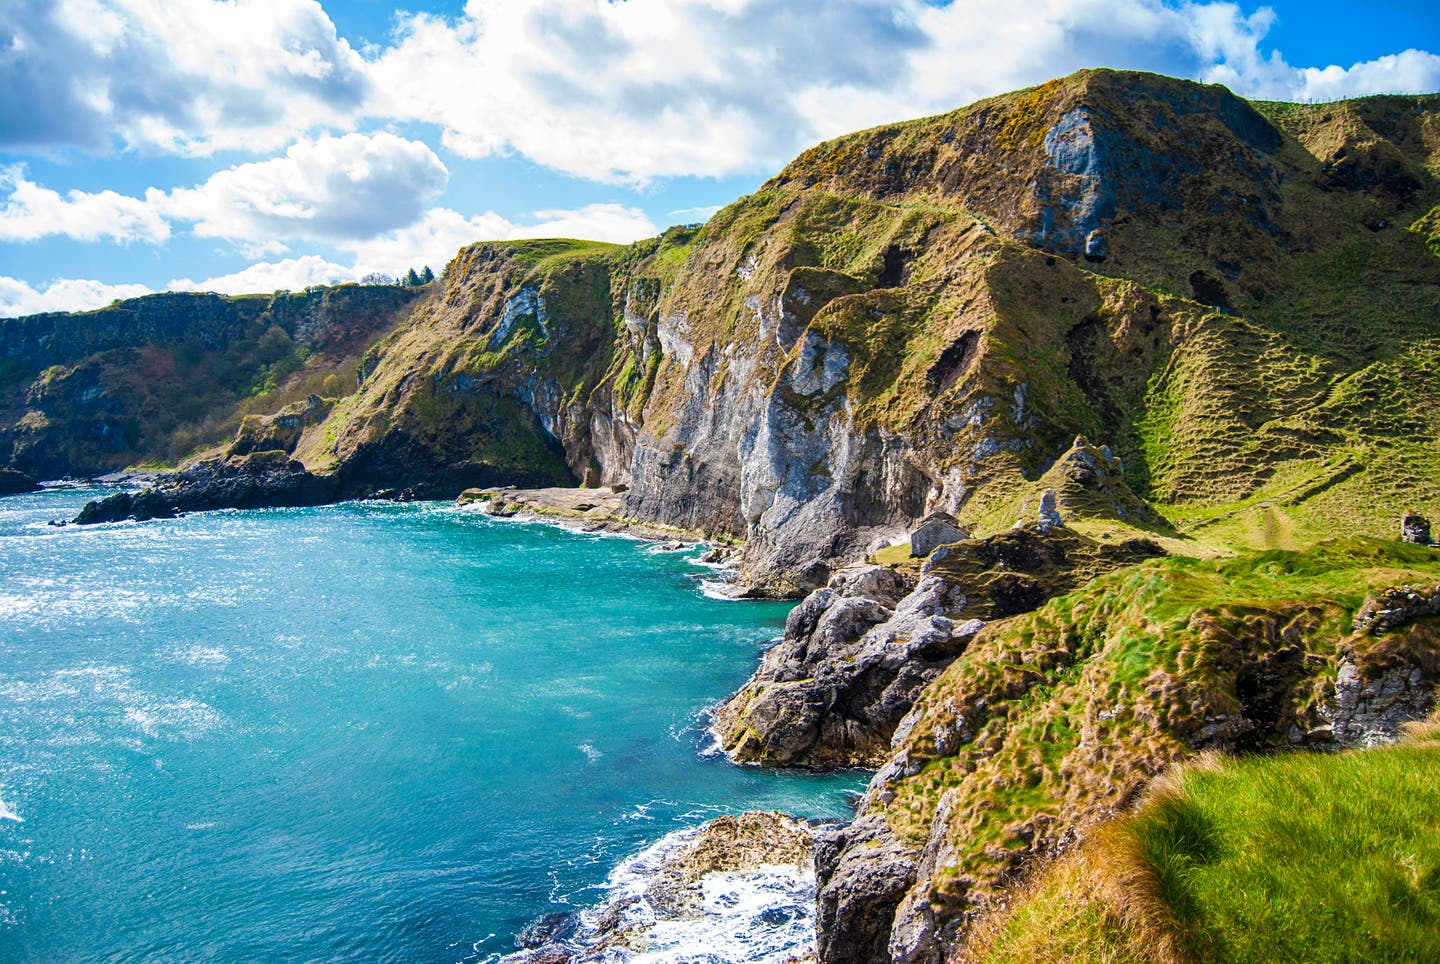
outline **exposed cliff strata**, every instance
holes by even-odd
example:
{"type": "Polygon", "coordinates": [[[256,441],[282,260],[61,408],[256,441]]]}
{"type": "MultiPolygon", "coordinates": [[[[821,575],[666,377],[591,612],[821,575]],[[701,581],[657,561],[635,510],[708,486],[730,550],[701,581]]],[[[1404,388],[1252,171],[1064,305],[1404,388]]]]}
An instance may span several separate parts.
{"type": "MultiPolygon", "coordinates": [[[[1077,433],[1110,443],[1101,471],[1215,541],[1298,544],[1344,522],[1355,531],[1386,532],[1389,514],[1369,492],[1404,492],[1421,504],[1439,495],[1440,457],[1424,446],[1381,445],[1354,459],[1368,439],[1417,438],[1440,431],[1440,413],[1420,387],[1440,356],[1440,266],[1418,234],[1366,225],[1419,223],[1438,199],[1430,169],[1440,144],[1429,99],[1378,98],[1320,109],[1247,104],[1222,90],[1146,75],[1090,71],[944,115],[844,137],[809,150],[759,191],[721,211],[708,224],[626,247],[570,242],[483,243],[463,250],[423,304],[360,361],[361,386],[297,443],[294,456],[345,492],[400,491],[455,496],[466,484],[625,484],[624,513],[636,519],[746,540],[741,580],[751,593],[797,595],[824,585],[834,571],[902,538],[925,514],[945,510],[974,532],[996,531],[1035,511],[1047,488],[1056,488],[1059,514],[1086,517],[1093,505],[1066,506],[1065,479],[1034,487],[1077,433]]],[[[1112,501],[1106,516],[1139,530],[1165,526],[1139,499],[1112,501]]]]}

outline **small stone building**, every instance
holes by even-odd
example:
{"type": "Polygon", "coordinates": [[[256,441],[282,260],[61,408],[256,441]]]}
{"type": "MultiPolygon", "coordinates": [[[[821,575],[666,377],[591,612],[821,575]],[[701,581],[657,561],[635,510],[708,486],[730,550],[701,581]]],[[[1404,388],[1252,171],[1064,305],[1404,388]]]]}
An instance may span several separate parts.
{"type": "Polygon", "coordinates": [[[935,512],[923,518],[910,537],[912,555],[916,557],[927,557],[939,546],[970,538],[970,533],[950,514],[943,512],[935,512]]]}

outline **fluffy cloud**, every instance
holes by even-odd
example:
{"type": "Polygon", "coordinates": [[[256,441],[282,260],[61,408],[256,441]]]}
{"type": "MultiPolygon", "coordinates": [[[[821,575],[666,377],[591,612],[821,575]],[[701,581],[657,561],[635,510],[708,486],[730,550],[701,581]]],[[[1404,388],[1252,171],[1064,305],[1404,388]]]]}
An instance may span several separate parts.
{"type": "Polygon", "coordinates": [[[277,238],[344,240],[364,239],[414,223],[448,182],[448,170],[427,145],[383,132],[371,135],[354,134],[300,141],[289,148],[283,156],[237,166],[217,173],[197,188],[172,191],[162,206],[168,216],[195,222],[195,234],[272,246],[277,238]]]}
{"type": "Polygon", "coordinates": [[[0,50],[4,51],[0,82],[0,149],[39,148],[70,145],[103,151],[115,144],[201,155],[221,149],[271,150],[316,127],[347,127],[369,93],[364,61],[338,34],[317,0],[266,0],[262,3],[233,3],[220,0],[9,0],[0,7],[0,50]]]}
{"type": "Polygon", "coordinates": [[[864,0],[831,0],[820,11],[805,5],[694,0],[635,0],[614,4],[597,0],[522,0],[504,3],[471,2],[457,23],[422,14],[406,19],[397,43],[372,65],[375,114],[438,124],[446,147],[472,158],[512,150],[551,168],[603,181],[640,180],[671,174],[720,175],[771,164],[814,135],[813,125],[800,109],[799,93],[816,89],[893,89],[904,82],[904,56],[929,42],[908,12],[913,4],[895,5],[864,0]]]}
{"type": "Polygon", "coordinates": [[[572,210],[535,212],[533,223],[519,224],[492,212],[468,218],[444,207],[429,210],[417,224],[366,241],[341,243],[339,247],[352,257],[348,266],[314,255],[257,263],[237,272],[200,281],[183,278],[170,281],[170,290],[198,290],[237,294],[301,289],[316,284],[332,284],[356,280],[374,272],[398,277],[408,269],[430,265],[438,274],[462,246],[483,240],[506,240],[535,237],[570,237],[627,242],[656,234],[657,229],[640,210],[612,204],[598,204],[572,210]]]}
{"type": "Polygon", "coordinates": [[[333,284],[357,279],[354,270],[312,255],[278,261],[257,263],[237,272],[196,282],[186,278],[172,280],[167,287],[171,290],[213,291],[228,294],[268,293],[278,290],[300,290],[316,284],[333,284]]]}
{"type": "Polygon", "coordinates": [[[164,242],[170,236],[170,226],[158,212],[157,203],[163,196],[152,189],[145,199],[124,196],[112,191],[93,193],[71,191],[65,196],[26,179],[22,166],[0,167],[0,237],[0,241],[28,241],[51,235],[63,235],[77,240],[94,241],[106,238],[121,242],[140,240],[153,243],[164,242]]]}
{"type": "Polygon", "coordinates": [[[437,273],[454,256],[460,247],[481,240],[510,240],[522,238],[568,237],[625,243],[657,234],[659,229],[639,210],[616,204],[593,204],[578,209],[535,212],[533,223],[519,224],[492,212],[470,217],[442,207],[429,211],[423,220],[412,227],[366,242],[340,245],[353,255],[357,277],[372,272],[399,274],[411,267],[431,266],[437,273]]]}
{"type": "Polygon", "coordinates": [[[110,285],[98,281],[77,279],[59,279],[52,281],[41,290],[19,279],[0,276],[0,318],[53,311],[82,311],[104,306],[116,299],[136,297],[151,292],[146,286],[135,284],[110,285]]]}
{"type": "Polygon", "coordinates": [[[195,154],[223,148],[267,152],[319,130],[348,131],[367,119],[432,123],[449,149],[471,158],[515,152],[555,170],[601,181],[636,182],[673,175],[724,175],[771,170],[812,141],[866,125],[938,111],[1092,65],[1148,69],[1227,84],[1243,95],[1306,100],[1440,87],[1440,56],[1413,49],[1350,66],[1296,66],[1262,47],[1275,15],[1264,5],[1250,11],[1228,0],[965,0],[826,0],[825,4],[730,0],[469,0],[462,15],[401,14],[391,45],[359,54],[343,40],[318,0],[12,0],[0,8],[0,149],[41,149],[75,144],[101,150],[119,145],[195,154]]]}
{"type": "Polygon", "coordinates": [[[449,173],[429,146],[384,132],[372,135],[357,134],[300,141],[280,157],[234,166],[215,174],[199,186],[166,192],[150,188],[142,199],[108,191],[93,194],[74,190],[64,195],[28,180],[22,166],[0,167],[0,242],[30,240],[56,234],[83,241],[101,240],[163,242],[171,236],[171,221],[192,222],[196,236],[226,238],[248,257],[272,256],[288,251],[282,238],[358,242],[414,224],[446,186],[449,173]]]}
{"type": "Polygon", "coordinates": [[[1145,69],[1225,83],[1242,95],[1297,99],[1430,90],[1440,86],[1440,58],[1414,50],[1347,68],[1296,68],[1261,48],[1275,15],[1266,7],[1248,15],[1233,2],[1167,4],[1161,0],[981,0],[944,4],[913,0],[832,0],[823,5],[741,0],[509,0],[504,3],[470,0],[462,17],[452,20],[419,13],[403,20],[394,43],[371,64],[373,114],[437,124],[446,147],[472,158],[514,151],[556,170],[602,181],[640,182],[669,175],[722,175],[772,169],[815,140],[878,123],[956,108],[980,97],[1029,85],[1090,65],[1145,69]]]}
{"type": "Polygon", "coordinates": [[[1321,101],[1341,99],[1373,93],[1405,93],[1440,90],[1440,57],[1433,53],[1410,49],[1397,54],[1385,56],[1344,68],[1334,65],[1323,68],[1305,68],[1295,71],[1294,78],[1287,88],[1287,96],[1292,99],[1321,101]]]}

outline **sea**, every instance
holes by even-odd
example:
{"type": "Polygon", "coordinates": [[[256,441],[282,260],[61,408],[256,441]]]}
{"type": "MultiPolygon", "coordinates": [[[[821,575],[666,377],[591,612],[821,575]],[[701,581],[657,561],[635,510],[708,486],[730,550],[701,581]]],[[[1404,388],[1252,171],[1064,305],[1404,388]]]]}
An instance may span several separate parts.
{"type": "MultiPolygon", "coordinates": [[[[307,961],[493,962],[516,951],[516,935],[541,916],[589,914],[642,880],[650,856],[718,814],[768,808],[816,819],[845,818],[866,775],[778,772],[732,765],[715,751],[707,711],[744,681],[783,627],[787,604],[721,599],[697,549],[667,553],[643,541],[499,519],[447,504],[358,502],[316,508],[202,513],[143,523],[55,526],[105,491],[81,486],[0,499],[0,962],[307,961]]],[[[783,962],[813,938],[812,880],[778,892],[771,881],[738,879],[706,920],[668,924],[663,942],[634,960],[783,962]],[[772,940],[754,921],[760,898],[792,902],[772,940]]]]}

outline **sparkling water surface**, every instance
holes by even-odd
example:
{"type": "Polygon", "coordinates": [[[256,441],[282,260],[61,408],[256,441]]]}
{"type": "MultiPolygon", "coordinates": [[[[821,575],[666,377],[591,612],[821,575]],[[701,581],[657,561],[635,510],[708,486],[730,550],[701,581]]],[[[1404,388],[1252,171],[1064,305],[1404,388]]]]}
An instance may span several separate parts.
{"type": "Polygon", "coordinates": [[[704,709],[745,681],[761,649],[781,631],[787,605],[707,599],[693,555],[655,553],[646,543],[497,520],[446,505],[358,503],[312,509],[206,513],[151,523],[55,528],[47,520],[71,517],[95,490],[55,490],[0,499],[0,961],[341,960],[483,962],[513,949],[513,935],[540,913],[594,904],[607,872],[666,833],[724,812],[770,807],[813,817],[842,816],[862,776],[785,774],[735,767],[706,752],[704,709]]]}

